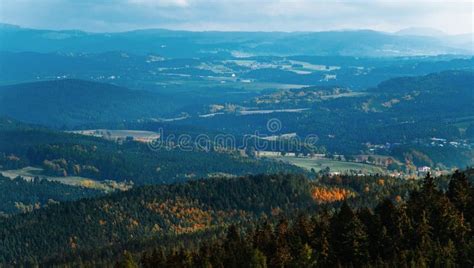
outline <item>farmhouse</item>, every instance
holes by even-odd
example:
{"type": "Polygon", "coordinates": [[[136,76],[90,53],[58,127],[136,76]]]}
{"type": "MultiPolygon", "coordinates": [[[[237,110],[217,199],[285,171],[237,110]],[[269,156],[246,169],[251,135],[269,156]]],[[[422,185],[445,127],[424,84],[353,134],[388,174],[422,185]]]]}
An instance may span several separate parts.
{"type": "Polygon", "coordinates": [[[423,167],[418,167],[418,172],[430,172],[431,170],[431,168],[427,166],[421,166],[423,167]]]}
{"type": "Polygon", "coordinates": [[[281,152],[267,151],[257,151],[256,154],[257,157],[274,157],[281,156],[281,152]]]}

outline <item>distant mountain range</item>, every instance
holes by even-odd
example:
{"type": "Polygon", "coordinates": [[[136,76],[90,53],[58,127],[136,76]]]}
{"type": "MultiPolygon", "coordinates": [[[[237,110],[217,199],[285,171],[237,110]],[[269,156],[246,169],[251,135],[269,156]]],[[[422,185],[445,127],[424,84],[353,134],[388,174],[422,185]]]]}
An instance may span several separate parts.
{"type": "Polygon", "coordinates": [[[474,50],[472,38],[467,40],[465,36],[453,36],[433,37],[432,32],[428,34],[422,34],[418,31],[408,30],[394,34],[367,30],[359,30],[312,32],[220,32],[213,31],[203,32],[176,31],[160,29],[139,30],[126,32],[110,33],[91,33],[75,30],[43,30],[23,28],[17,26],[2,24],[0,28],[0,50],[16,52],[21,51],[44,52],[81,52],[98,53],[108,51],[124,51],[139,54],[155,53],[167,57],[199,57],[207,55],[240,56],[273,55],[285,56],[290,55],[318,55],[323,56],[334,55],[357,56],[400,56],[454,54],[472,54],[474,50]]]}
{"type": "Polygon", "coordinates": [[[402,29],[396,32],[395,33],[395,34],[400,35],[409,35],[424,36],[439,37],[443,36],[447,36],[448,35],[444,32],[434,28],[418,27],[412,27],[408,28],[402,29]]]}

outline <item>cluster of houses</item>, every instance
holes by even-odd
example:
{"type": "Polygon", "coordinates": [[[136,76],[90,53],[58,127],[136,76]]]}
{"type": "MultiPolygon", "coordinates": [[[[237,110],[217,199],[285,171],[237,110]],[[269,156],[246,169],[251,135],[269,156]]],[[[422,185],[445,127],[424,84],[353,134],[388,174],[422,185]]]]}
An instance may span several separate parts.
{"type": "Polygon", "coordinates": [[[97,137],[121,143],[125,141],[134,141],[146,143],[151,142],[151,139],[156,139],[160,137],[159,133],[149,131],[127,130],[119,130],[97,129],[87,130],[67,131],[67,132],[84,135],[97,137]]]}
{"type": "Polygon", "coordinates": [[[439,138],[433,137],[434,138],[430,138],[429,143],[430,146],[436,147],[440,147],[451,146],[457,148],[467,148],[469,149],[473,146],[466,140],[461,139],[454,141],[447,141],[449,140],[443,138],[439,138]]]}
{"type": "Polygon", "coordinates": [[[255,157],[278,157],[282,156],[295,157],[305,158],[322,159],[326,157],[326,154],[307,154],[291,152],[268,151],[255,151],[255,157]]]}
{"type": "MultiPolygon", "coordinates": [[[[332,155],[331,159],[342,161],[350,161],[360,163],[364,163],[371,164],[383,167],[387,167],[393,163],[397,163],[398,162],[389,156],[375,155],[359,155],[348,157],[341,155],[332,155]]],[[[421,166],[409,171],[392,171],[387,174],[394,177],[407,178],[417,178],[425,176],[427,173],[431,173],[434,176],[438,176],[442,175],[447,172],[437,169],[433,169],[428,166],[421,166]]],[[[309,154],[305,155],[297,153],[292,152],[264,151],[255,151],[254,153],[256,157],[280,157],[284,156],[293,157],[305,158],[318,159],[327,159],[329,155],[323,154],[309,154]]],[[[335,176],[342,174],[337,171],[332,171],[328,174],[335,176]]],[[[356,174],[359,175],[364,175],[362,174],[356,174]]]]}
{"type": "MultiPolygon", "coordinates": [[[[386,167],[395,162],[393,158],[389,156],[369,155],[358,155],[351,157],[351,159],[343,155],[331,155],[330,158],[341,161],[351,161],[359,163],[363,163],[374,164],[374,165],[386,167]]],[[[282,156],[295,157],[316,159],[320,159],[329,158],[326,154],[306,154],[290,152],[268,151],[256,151],[255,154],[256,157],[278,157],[282,156]]]]}

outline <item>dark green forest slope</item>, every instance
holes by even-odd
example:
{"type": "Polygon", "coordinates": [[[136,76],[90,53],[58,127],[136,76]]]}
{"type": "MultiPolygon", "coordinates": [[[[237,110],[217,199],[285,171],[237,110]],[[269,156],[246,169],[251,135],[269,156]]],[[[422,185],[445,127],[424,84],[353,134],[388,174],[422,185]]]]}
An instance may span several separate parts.
{"type": "Polygon", "coordinates": [[[71,126],[87,123],[132,120],[157,117],[169,111],[170,104],[166,99],[158,94],[145,91],[136,91],[108,84],[72,79],[27,83],[0,87],[0,115],[9,116],[22,121],[58,127],[71,126]]]}
{"type": "MultiPolygon", "coordinates": [[[[455,173],[449,184],[449,189],[445,192],[438,191],[432,177],[426,177],[420,190],[413,191],[406,203],[395,203],[387,199],[381,202],[373,209],[365,208],[353,209],[345,202],[334,214],[324,210],[319,213],[304,213],[296,217],[281,217],[277,224],[266,221],[245,232],[235,226],[228,227],[226,235],[203,244],[195,250],[185,246],[168,249],[161,247],[146,252],[135,261],[145,267],[334,267],[471,267],[474,262],[474,244],[472,226],[474,218],[472,203],[474,196],[474,190],[463,173],[455,173]]],[[[133,257],[126,251],[118,265],[134,262],[133,257]]]]}
{"type": "Polygon", "coordinates": [[[469,205],[473,197],[473,189],[465,175],[456,172],[448,186],[449,178],[439,178],[441,190],[437,190],[433,179],[428,177],[422,185],[381,177],[366,177],[361,180],[354,177],[327,178],[312,182],[302,176],[290,175],[264,175],[227,179],[220,178],[170,185],[140,187],[132,190],[103,197],[51,205],[46,208],[0,220],[0,255],[6,263],[19,262],[56,264],[65,263],[104,265],[114,263],[125,248],[133,253],[137,262],[142,252],[152,252],[153,248],[162,249],[167,257],[143,255],[144,266],[151,267],[152,263],[166,263],[170,267],[184,267],[203,266],[202,261],[216,266],[247,267],[255,254],[260,255],[270,267],[292,266],[294,261],[307,260],[324,267],[331,264],[356,265],[386,261],[390,263],[419,262],[434,263],[436,257],[433,253],[441,250],[450,258],[441,260],[459,263],[472,261],[468,254],[472,241],[472,209],[469,205]],[[336,190],[344,189],[353,192],[339,211],[332,209],[339,207],[344,199],[323,204],[315,192],[320,188],[336,190]],[[235,237],[225,237],[224,229],[232,224],[242,227],[235,237]],[[294,216],[301,213],[307,215],[294,220],[294,216]],[[257,224],[263,219],[267,219],[265,225],[257,224]],[[347,204],[359,209],[353,212],[347,204]],[[227,249],[228,243],[232,243],[235,247],[227,249]],[[387,251],[380,251],[381,246],[387,251]]]}
{"type": "Polygon", "coordinates": [[[43,261],[51,258],[59,260],[71,254],[99,252],[103,248],[119,245],[135,239],[144,240],[165,235],[175,235],[207,231],[224,226],[229,223],[247,221],[257,218],[260,213],[270,213],[274,207],[284,210],[290,210],[300,207],[307,207],[311,205],[311,194],[306,178],[298,176],[256,176],[234,179],[213,179],[173,185],[148,186],[96,199],[88,199],[56,205],[51,205],[47,208],[0,220],[0,255],[4,261],[11,262],[15,260],[32,260],[43,261]]]}
{"type": "Polygon", "coordinates": [[[0,196],[0,217],[4,215],[14,214],[20,212],[27,212],[59,202],[70,201],[88,197],[93,197],[103,194],[103,192],[98,190],[83,187],[66,185],[58,182],[52,182],[45,180],[35,179],[31,181],[27,181],[19,177],[14,179],[7,178],[0,175],[0,192],[2,193],[0,196]]]}

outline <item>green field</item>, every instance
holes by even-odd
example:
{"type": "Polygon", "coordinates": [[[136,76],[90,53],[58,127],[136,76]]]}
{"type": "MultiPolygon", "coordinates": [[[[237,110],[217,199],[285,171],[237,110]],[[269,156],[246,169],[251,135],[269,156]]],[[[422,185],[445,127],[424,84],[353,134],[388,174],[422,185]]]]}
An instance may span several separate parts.
{"type": "Polygon", "coordinates": [[[19,176],[24,179],[29,181],[36,177],[37,177],[51,181],[54,181],[73,186],[90,188],[99,190],[107,192],[111,192],[117,190],[126,190],[130,188],[130,185],[109,180],[110,181],[99,181],[87,178],[75,176],[58,177],[52,176],[42,175],[43,169],[34,167],[26,167],[21,169],[13,170],[0,171],[0,174],[5,177],[13,179],[19,176]]]}
{"type": "Polygon", "coordinates": [[[331,172],[337,172],[346,173],[351,170],[355,170],[361,173],[368,174],[373,174],[378,173],[380,174],[388,172],[383,168],[378,166],[361,163],[350,162],[325,159],[303,158],[283,156],[281,157],[274,157],[274,159],[283,161],[309,170],[313,169],[317,172],[329,166],[331,172]]]}

